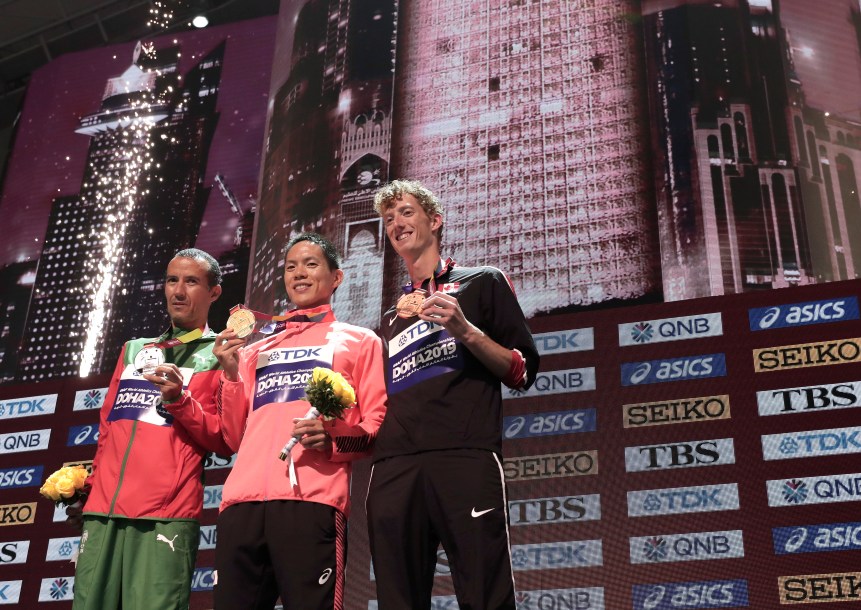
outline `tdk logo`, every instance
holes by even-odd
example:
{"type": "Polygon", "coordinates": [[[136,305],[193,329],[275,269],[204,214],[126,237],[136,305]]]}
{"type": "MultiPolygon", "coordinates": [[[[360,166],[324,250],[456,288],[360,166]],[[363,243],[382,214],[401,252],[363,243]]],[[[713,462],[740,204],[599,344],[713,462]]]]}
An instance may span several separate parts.
{"type": "Polygon", "coordinates": [[[861,453],[861,427],[852,427],[818,430],[784,434],[762,435],[761,440],[764,460],[774,460],[820,456],[836,454],[844,454],[861,453]]]}
{"type": "Polygon", "coordinates": [[[203,568],[196,568],[192,577],[191,590],[196,592],[207,591],[212,591],[217,581],[214,568],[209,567],[203,568]]]}
{"type": "Polygon", "coordinates": [[[721,608],[748,607],[748,581],[740,580],[723,580],[665,583],[645,585],[634,585],[632,589],[633,610],[659,610],[721,608]]]}
{"type": "Polygon", "coordinates": [[[39,396],[13,399],[0,401],[0,419],[9,419],[40,415],[52,414],[56,411],[57,394],[39,396]]]}
{"type": "Polygon", "coordinates": [[[633,537],[629,538],[630,550],[630,560],[632,564],[668,562],[706,560],[730,558],[739,558],[744,556],[742,530],[728,530],[730,531],[699,532],[680,534],[633,537]]]}
{"type": "Polygon", "coordinates": [[[591,432],[596,430],[596,412],[594,408],[576,410],[529,414],[520,416],[511,416],[503,418],[503,439],[510,439],[540,436],[569,434],[583,432],[591,432]]]}
{"type": "Polygon", "coordinates": [[[13,581],[0,581],[0,604],[18,604],[22,585],[22,580],[15,580],[13,581]]]}
{"type": "Polygon", "coordinates": [[[856,297],[852,296],[837,299],[814,301],[795,304],[749,309],[749,322],[751,331],[766,330],[770,329],[859,319],[859,305],[856,297]]]}
{"type": "Polygon", "coordinates": [[[641,385],[683,380],[726,376],[726,365],[724,353],[717,353],[693,356],[637,362],[625,363],[621,365],[622,386],[641,385]]]}
{"type": "Polygon", "coordinates": [[[67,440],[67,446],[80,446],[97,444],[99,435],[99,425],[84,425],[82,426],[74,426],[70,428],[67,440]]]}
{"type": "Polygon", "coordinates": [[[721,313],[709,313],[699,315],[660,319],[618,325],[619,343],[621,347],[649,343],[656,343],[719,336],[723,335],[721,313]]]}
{"type": "Polygon", "coordinates": [[[14,468],[0,470],[0,489],[37,486],[42,485],[43,471],[43,466],[32,466],[28,467],[14,468]]]}
{"type": "Polygon", "coordinates": [[[511,557],[514,570],[519,571],[542,569],[556,569],[586,567],[603,565],[603,548],[601,539],[593,540],[565,541],[518,545],[512,547],[511,557]]]}
{"type": "Polygon", "coordinates": [[[839,523],[772,528],[775,555],[787,554],[824,552],[829,551],[852,550],[861,549],[861,522],[839,523]]]}
{"type": "Polygon", "coordinates": [[[717,511],[738,510],[740,506],[737,483],[698,486],[632,491],[627,491],[628,517],[635,517],[653,516],[686,513],[712,512],[717,511]]]}
{"type": "Polygon", "coordinates": [[[204,489],[204,495],[203,508],[205,509],[218,508],[222,500],[222,495],[223,485],[216,485],[212,486],[206,486],[204,489]]]}

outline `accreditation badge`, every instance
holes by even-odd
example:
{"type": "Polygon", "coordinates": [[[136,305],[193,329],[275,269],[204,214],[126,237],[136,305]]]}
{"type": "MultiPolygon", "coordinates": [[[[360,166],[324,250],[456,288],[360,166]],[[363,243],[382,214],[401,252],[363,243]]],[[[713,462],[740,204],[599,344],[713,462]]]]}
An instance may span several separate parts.
{"type": "Polygon", "coordinates": [[[134,366],[137,371],[142,374],[154,374],[155,368],[165,362],[165,356],[162,349],[154,345],[150,345],[144,347],[135,357],[134,362],[134,366]]]}
{"type": "Polygon", "coordinates": [[[422,289],[417,289],[401,296],[398,300],[396,306],[397,315],[402,318],[408,318],[415,317],[422,309],[422,304],[428,293],[422,289]]]}

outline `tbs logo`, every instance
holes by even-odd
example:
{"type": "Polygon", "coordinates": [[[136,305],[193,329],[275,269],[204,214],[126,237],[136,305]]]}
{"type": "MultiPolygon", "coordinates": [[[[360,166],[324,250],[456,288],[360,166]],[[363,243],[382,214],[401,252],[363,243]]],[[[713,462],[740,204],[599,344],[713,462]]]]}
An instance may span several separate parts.
{"type": "Polygon", "coordinates": [[[859,306],[856,296],[837,299],[814,301],[788,305],[759,308],[749,310],[749,321],[751,330],[756,331],[780,328],[859,319],[859,306]]]}

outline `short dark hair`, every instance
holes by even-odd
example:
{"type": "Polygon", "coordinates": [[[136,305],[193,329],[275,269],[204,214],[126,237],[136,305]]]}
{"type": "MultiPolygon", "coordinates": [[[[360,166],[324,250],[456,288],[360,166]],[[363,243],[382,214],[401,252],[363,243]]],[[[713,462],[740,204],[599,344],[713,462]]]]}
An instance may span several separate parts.
{"type": "Polygon", "coordinates": [[[340,269],[341,261],[341,257],[335,245],[328,239],[322,235],[312,232],[303,232],[293,237],[287,244],[284,250],[284,255],[285,259],[290,250],[297,244],[304,241],[307,241],[320,247],[326,259],[329,269],[332,271],[340,269]]]}
{"type": "Polygon", "coordinates": [[[216,259],[206,252],[196,248],[187,248],[177,252],[173,258],[187,258],[197,260],[203,263],[207,266],[207,278],[210,288],[222,284],[222,272],[216,259]]]}

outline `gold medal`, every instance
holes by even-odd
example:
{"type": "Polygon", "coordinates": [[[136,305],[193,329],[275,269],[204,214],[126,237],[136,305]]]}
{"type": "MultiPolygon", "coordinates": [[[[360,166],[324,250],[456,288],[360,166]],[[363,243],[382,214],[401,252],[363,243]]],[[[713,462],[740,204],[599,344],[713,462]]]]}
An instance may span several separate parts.
{"type": "Polygon", "coordinates": [[[417,289],[409,293],[402,295],[399,299],[396,305],[397,315],[402,318],[412,318],[422,311],[422,304],[427,294],[426,290],[417,289]]]}
{"type": "Polygon", "coordinates": [[[165,362],[165,356],[162,349],[153,345],[149,345],[144,347],[135,357],[134,362],[135,369],[142,374],[154,374],[155,368],[165,362]]]}
{"type": "Polygon", "coordinates": [[[238,338],[244,338],[250,335],[254,330],[256,319],[253,313],[249,310],[244,308],[240,308],[231,313],[226,323],[226,327],[233,330],[238,338]]]}

